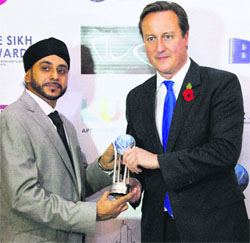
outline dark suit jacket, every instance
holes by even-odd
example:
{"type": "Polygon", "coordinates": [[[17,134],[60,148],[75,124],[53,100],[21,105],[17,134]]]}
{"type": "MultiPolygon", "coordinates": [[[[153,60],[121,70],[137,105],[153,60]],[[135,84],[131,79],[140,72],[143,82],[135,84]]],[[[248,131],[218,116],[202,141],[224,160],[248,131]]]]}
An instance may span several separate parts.
{"type": "Polygon", "coordinates": [[[234,170],[235,166],[240,154],[243,128],[243,120],[244,116],[242,95],[240,85],[237,77],[231,73],[206,67],[201,67],[191,59],[191,65],[185,78],[177,101],[172,120],[168,141],[166,154],[164,152],[157,132],[155,115],[156,76],[152,77],[142,84],[133,89],[128,95],[126,113],[128,125],[127,132],[135,138],[137,146],[156,154],[161,168],[154,170],[145,169],[137,176],[143,187],[144,192],[142,208],[142,220],[141,224],[142,242],[163,242],[163,222],[164,218],[163,211],[163,206],[166,190],[168,192],[177,228],[183,242],[219,242],[226,241],[230,242],[245,241],[249,240],[248,231],[248,220],[244,202],[244,196],[238,186],[234,170]],[[194,100],[186,101],[182,93],[190,81],[194,94],[194,100]]]}

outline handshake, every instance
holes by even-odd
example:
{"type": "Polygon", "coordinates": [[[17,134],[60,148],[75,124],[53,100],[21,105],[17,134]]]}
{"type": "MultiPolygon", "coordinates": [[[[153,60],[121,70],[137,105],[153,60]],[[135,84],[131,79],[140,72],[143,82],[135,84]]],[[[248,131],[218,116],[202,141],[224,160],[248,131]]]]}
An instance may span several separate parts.
{"type": "MultiPolygon", "coordinates": [[[[105,171],[109,171],[114,170],[113,175],[113,185],[111,191],[106,191],[97,202],[97,219],[98,221],[111,219],[116,217],[122,212],[128,209],[127,202],[134,203],[140,199],[141,193],[141,183],[134,178],[129,178],[129,172],[125,165],[123,182],[119,182],[122,175],[120,174],[121,164],[121,158],[119,158],[117,164],[117,149],[120,156],[124,151],[121,152],[121,147],[118,145],[124,145],[118,142],[125,142],[122,140],[120,141],[116,140],[116,142],[110,145],[103,154],[100,159],[99,162],[100,167],[105,171]],[[123,183],[128,187],[128,190],[122,190],[122,194],[116,193],[116,189],[123,183]],[[109,195],[115,196],[116,200],[109,200],[109,195]],[[118,170],[115,168],[118,167],[118,170]]],[[[133,139],[130,135],[121,135],[118,139],[125,136],[133,139]]],[[[132,146],[127,145],[131,148],[132,146]]]]}

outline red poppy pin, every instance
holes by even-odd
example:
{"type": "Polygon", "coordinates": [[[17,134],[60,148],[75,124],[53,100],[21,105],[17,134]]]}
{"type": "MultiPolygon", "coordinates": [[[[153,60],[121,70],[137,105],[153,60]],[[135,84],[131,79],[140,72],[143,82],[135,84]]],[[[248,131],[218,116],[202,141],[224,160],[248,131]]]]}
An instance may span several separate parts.
{"type": "Polygon", "coordinates": [[[194,99],[194,97],[191,83],[189,82],[187,86],[186,85],[186,89],[183,93],[183,94],[185,101],[188,101],[189,102],[194,99]]]}

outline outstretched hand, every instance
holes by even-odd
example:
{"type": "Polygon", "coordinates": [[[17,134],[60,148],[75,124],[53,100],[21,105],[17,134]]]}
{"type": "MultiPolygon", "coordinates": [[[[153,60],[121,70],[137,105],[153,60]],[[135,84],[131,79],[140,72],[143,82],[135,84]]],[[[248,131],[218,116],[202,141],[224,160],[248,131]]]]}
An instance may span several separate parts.
{"type": "Polygon", "coordinates": [[[138,174],[142,172],[141,167],[149,169],[155,169],[159,168],[159,165],[157,155],[147,151],[138,147],[132,147],[134,148],[129,148],[125,150],[123,157],[123,163],[127,165],[130,171],[131,171],[138,174]]]}
{"type": "Polygon", "coordinates": [[[128,209],[128,207],[127,202],[133,197],[134,193],[135,192],[131,192],[124,196],[120,197],[117,199],[112,201],[108,199],[109,194],[110,192],[109,191],[105,191],[104,193],[98,201],[97,204],[97,221],[101,221],[110,219],[115,218],[122,212],[128,209]]]}

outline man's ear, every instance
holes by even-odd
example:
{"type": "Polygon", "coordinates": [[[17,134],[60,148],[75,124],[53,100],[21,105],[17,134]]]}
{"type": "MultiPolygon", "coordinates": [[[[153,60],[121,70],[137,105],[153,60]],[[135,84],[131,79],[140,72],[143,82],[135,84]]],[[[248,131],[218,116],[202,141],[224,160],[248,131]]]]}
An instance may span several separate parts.
{"type": "Polygon", "coordinates": [[[28,85],[31,81],[31,70],[29,69],[25,74],[25,81],[28,85]]]}

